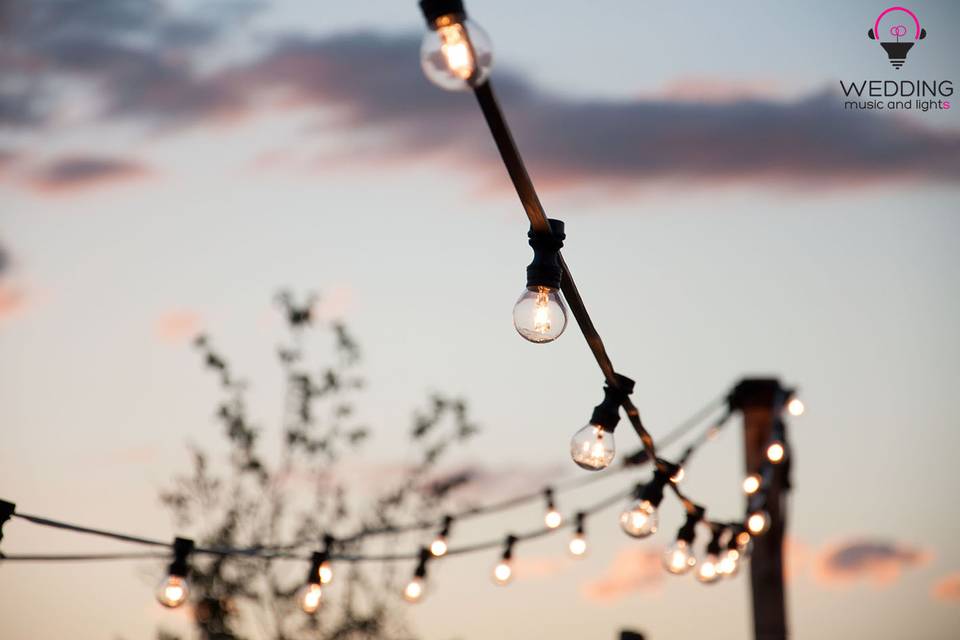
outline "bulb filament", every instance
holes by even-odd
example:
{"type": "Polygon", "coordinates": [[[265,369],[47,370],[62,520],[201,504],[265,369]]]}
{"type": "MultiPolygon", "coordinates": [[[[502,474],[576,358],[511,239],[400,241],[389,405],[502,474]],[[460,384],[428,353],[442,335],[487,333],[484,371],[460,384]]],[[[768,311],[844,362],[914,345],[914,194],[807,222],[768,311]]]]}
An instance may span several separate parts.
{"type": "Polygon", "coordinates": [[[469,80],[473,75],[476,69],[472,48],[463,25],[458,23],[455,23],[439,27],[438,31],[441,41],[441,51],[451,72],[458,77],[464,80],[469,80]]]}

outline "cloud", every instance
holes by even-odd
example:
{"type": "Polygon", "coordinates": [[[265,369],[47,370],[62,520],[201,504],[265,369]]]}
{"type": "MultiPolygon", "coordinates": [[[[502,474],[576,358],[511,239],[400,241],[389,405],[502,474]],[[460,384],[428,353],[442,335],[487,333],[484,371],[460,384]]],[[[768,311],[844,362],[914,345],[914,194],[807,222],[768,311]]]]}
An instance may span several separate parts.
{"type": "Polygon", "coordinates": [[[162,314],[158,319],[155,328],[157,336],[164,341],[175,342],[180,342],[193,339],[201,332],[202,322],[199,314],[189,310],[172,310],[162,314]]]}
{"type": "Polygon", "coordinates": [[[878,587],[888,586],[897,580],[905,569],[922,565],[928,562],[933,555],[929,552],[898,543],[874,540],[854,540],[826,547],[820,553],[816,559],[813,574],[816,581],[825,586],[845,586],[864,581],[878,587]]]}
{"type": "Polygon", "coordinates": [[[937,581],[931,588],[931,596],[936,600],[954,603],[960,603],[960,572],[955,572],[944,577],[937,581]]]}
{"type": "Polygon", "coordinates": [[[23,310],[27,301],[27,295],[23,288],[10,284],[0,282],[0,319],[6,319],[23,310]]]}
{"type": "Polygon", "coordinates": [[[96,186],[101,184],[142,177],[147,171],[145,166],[136,161],[117,158],[86,156],[71,156],[56,160],[33,172],[30,179],[33,187],[39,190],[53,192],[96,186]]]}
{"type": "MultiPolygon", "coordinates": [[[[358,32],[328,36],[284,35],[263,48],[259,56],[210,68],[208,50],[216,47],[221,33],[244,18],[227,16],[214,27],[209,16],[172,14],[154,3],[132,8],[122,2],[86,3],[77,1],[30,21],[20,37],[19,68],[40,68],[47,76],[65,75],[86,81],[103,103],[99,116],[104,121],[126,120],[167,127],[187,127],[280,105],[338,115],[337,121],[304,132],[302,143],[306,148],[348,128],[359,139],[371,131],[379,134],[360,152],[354,147],[324,159],[327,166],[344,162],[403,161],[442,153],[445,160],[507,189],[488,133],[470,95],[447,93],[427,84],[417,63],[419,35],[358,32]]],[[[619,100],[588,100],[540,90],[521,74],[501,65],[494,73],[496,87],[533,175],[541,182],[560,186],[603,185],[619,188],[655,181],[742,182],[852,186],[883,180],[955,181],[960,175],[960,131],[930,130],[913,121],[872,113],[844,111],[840,95],[825,91],[790,101],[773,99],[768,84],[678,79],[659,94],[619,100]]],[[[25,93],[9,112],[20,113],[30,101],[25,93]]]]}
{"type": "Polygon", "coordinates": [[[661,565],[660,552],[633,546],[620,549],[612,563],[600,577],[595,580],[584,583],[581,589],[583,595],[589,600],[600,603],[613,602],[638,591],[648,591],[657,589],[662,583],[665,572],[661,565]]]}

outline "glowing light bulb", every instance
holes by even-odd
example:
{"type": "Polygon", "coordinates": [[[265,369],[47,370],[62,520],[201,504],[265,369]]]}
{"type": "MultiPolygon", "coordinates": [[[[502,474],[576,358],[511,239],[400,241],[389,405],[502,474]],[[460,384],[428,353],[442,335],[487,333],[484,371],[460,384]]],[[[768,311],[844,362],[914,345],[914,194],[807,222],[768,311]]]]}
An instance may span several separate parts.
{"type": "Polygon", "coordinates": [[[675,484],[679,483],[683,480],[685,476],[685,472],[683,466],[678,466],[674,472],[670,477],[670,481],[675,484]]]}
{"type": "Polygon", "coordinates": [[[790,415],[797,417],[802,416],[805,410],[805,406],[803,402],[798,398],[794,397],[788,402],[787,406],[787,410],[790,415]]]}
{"type": "Polygon", "coordinates": [[[329,560],[324,560],[321,564],[318,570],[318,576],[321,584],[326,585],[332,582],[334,576],[332,566],[329,560]]]}
{"type": "Polygon", "coordinates": [[[739,570],[740,552],[736,549],[727,549],[720,557],[717,567],[717,571],[722,575],[731,577],[736,575],[739,570]]]}
{"type": "Polygon", "coordinates": [[[414,603],[418,603],[423,597],[426,587],[424,579],[418,576],[414,576],[405,586],[402,593],[403,597],[407,602],[414,603]]]}
{"type": "Polygon", "coordinates": [[[782,461],[785,455],[785,448],[782,442],[776,441],[768,446],[766,453],[768,460],[772,463],[776,464],[782,461]]]}
{"type": "Polygon", "coordinates": [[[639,538],[645,538],[657,531],[658,523],[658,517],[657,510],[649,500],[639,500],[634,502],[626,509],[621,514],[619,520],[621,527],[626,534],[632,537],[639,538]]]}
{"type": "Polygon", "coordinates": [[[492,65],[492,50],[489,38],[484,30],[471,20],[463,20],[461,16],[451,14],[438,17],[432,25],[433,29],[426,34],[421,45],[421,66],[428,79],[437,86],[447,90],[462,90],[482,84],[488,78],[492,65]]]}
{"type": "Polygon", "coordinates": [[[751,474],[744,478],[742,485],[743,490],[747,495],[751,495],[757,492],[761,485],[761,480],[759,474],[751,474]]]}
{"type": "Polygon", "coordinates": [[[551,287],[539,286],[533,286],[527,288],[515,304],[513,311],[514,326],[519,334],[527,340],[536,343],[544,343],[552,341],[559,337],[565,329],[567,322],[567,310],[559,291],[551,287]]]}
{"type": "Polygon", "coordinates": [[[663,554],[662,559],[663,566],[668,572],[678,575],[686,573],[696,565],[697,561],[690,546],[687,541],[678,539],[671,546],[667,548],[663,554]]]}
{"type": "Polygon", "coordinates": [[[710,553],[700,565],[696,573],[696,577],[699,582],[706,584],[710,584],[719,580],[722,576],[718,569],[718,558],[716,554],[710,553]]]}
{"type": "Polygon", "coordinates": [[[545,526],[550,529],[556,529],[562,524],[563,518],[560,512],[554,508],[550,508],[545,514],[544,519],[545,526]]]}
{"type": "Polygon", "coordinates": [[[494,568],[492,574],[494,582],[498,585],[504,586],[512,581],[513,573],[511,563],[509,560],[501,560],[494,568]]]}
{"type": "Polygon", "coordinates": [[[585,555],[588,547],[584,533],[576,533],[571,539],[568,545],[569,552],[576,557],[581,557],[585,555]]]}
{"type": "Polygon", "coordinates": [[[576,432],[571,440],[570,447],[572,458],[577,465],[586,470],[594,471],[606,468],[615,457],[615,445],[613,433],[605,431],[600,425],[589,424],[576,432]]]}
{"type": "Polygon", "coordinates": [[[322,594],[321,585],[314,583],[309,583],[302,586],[298,591],[296,595],[296,600],[301,609],[308,614],[313,614],[319,609],[322,599],[322,594]]]}
{"type": "Polygon", "coordinates": [[[747,549],[751,541],[751,536],[749,532],[745,531],[742,531],[737,534],[736,538],[736,542],[741,552],[744,553],[747,549]]]}
{"type": "Polygon", "coordinates": [[[758,511],[751,514],[747,520],[747,529],[751,535],[759,535],[766,532],[769,527],[769,516],[766,512],[758,511]]]}
{"type": "Polygon", "coordinates": [[[430,553],[435,557],[440,557],[446,554],[448,550],[448,546],[445,537],[439,534],[432,542],[430,546],[430,553]]]}
{"type": "Polygon", "coordinates": [[[185,578],[180,576],[168,575],[159,583],[156,592],[157,600],[164,606],[170,608],[175,608],[181,606],[187,599],[189,595],[189,585],[185,578]]]}

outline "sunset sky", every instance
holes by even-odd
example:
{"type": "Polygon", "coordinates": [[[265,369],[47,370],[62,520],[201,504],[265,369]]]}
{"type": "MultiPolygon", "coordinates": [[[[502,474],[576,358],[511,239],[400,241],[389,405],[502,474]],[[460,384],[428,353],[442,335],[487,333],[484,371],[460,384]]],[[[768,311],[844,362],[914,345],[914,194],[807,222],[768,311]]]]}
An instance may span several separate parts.
{"type": "MultiPolygon", "coordinates": [[[[288,0],[9,0],[0,6],[0,495],[25,512],[165,539],[179,534],[157,497],[173,475],[188,469],[188,442],[216,450],[215,385],[189,344],[191,335],[206,331],[250,382],[252,412],[265,428],[276,428],[281,378],[274,353],[284,329],[272,300],[278,288],[319,292],[321,317],[344,319],[362,346],[368,379],[361,413],[375,431],[362,456],[338,471],[380,478],[413,460],[405,439],[412,414],[434,390],[466,396],[483,433],[447,464],[484,468],[490,487],[471,488],[471,499],[492,500],[582,473],[569,461],[568,440],[601,398],[602,377],[574,324],[556,343],[537,347],[516,336],[509,313],[525,282],[527,222],[471,95],[441,91],[423,78],[418,59],[423,24],[415,0],[326,3],[288,0]]],[[[960,6],[949,0],[910,3],[928,33],[897,72],[867,33],[886,2],[672,3],[473,0],[467,8],[494,40],[494,85],[549,215],[566,221],[566,258],[618,370],[638,381],[635,401],[656,438],[745,375],[776,375],[799,389],[809,411],[791,423],[795,479],[788,529],[788,613],[794,638],[947,640],[960,625],[960,553],[955,460],[960,444],[956,402],[960,373],[960,118],[957,110],[881,113],[844,110],[839,80],[960,80],[960,6]]],[[[666,498],[661,533],[646,541],[628,540],[616,526],[616,508],[590,519],[590,557],[578,562],[566,558],[566,533],[518,547],[518,580],[504,591],[487,576],[496,553],[451,559],[434,574],[429,598],[409,614],[420,638],[478,640],[498,637],[613,638],[621,627],[642,630],[649,638],[749,638],[751,626],[748,576],[710,587],[667,575],[656,564],[682,518],[679,504],[666,498]]],[[[5,638],[150,639],[157,628],[188,629],[185,614],[160,610],[152,595],[158,563],[0,565],[0,636],[5,638]]],[[[684,487],[721,519],[741,514],[742,444],[737,421],[691,463],[684,487]]],[[[4,528],[4,553],[131,550],[126,546],[13,521],[4,528]]],[[[537,504],[478,521],[458,532],[466,543],[536,526],[543,508],[537,504]]],[[[621,475],[560,498],[569,512],[627,484],[621,475]]],[[[623,425],[616,435],[621,453],[639,444],[623,425]]]]}

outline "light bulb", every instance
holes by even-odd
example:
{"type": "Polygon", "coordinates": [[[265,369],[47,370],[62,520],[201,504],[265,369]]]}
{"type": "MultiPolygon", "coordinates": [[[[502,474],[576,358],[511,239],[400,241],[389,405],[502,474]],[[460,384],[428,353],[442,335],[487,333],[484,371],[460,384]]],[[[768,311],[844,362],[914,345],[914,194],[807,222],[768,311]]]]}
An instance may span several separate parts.
{"type": "Polygon", "coordinates": [[[402,593],[403,597],[407,602],[414,603],[418,603],[423,597],[426,587],[424,579],[418,576],[414,576],[405,586],[402,593]]]}
{"type": "Polygon", "coordinates": [[[662,556],[662,562],[664,567],[668,572],[678,575],[686,573],[696,565],[697,561],[687,541],[678,539],[669,547],[665,551],[662,556]]]}
{"type": "Polygon", "coordinates": [[[452,14],[438,17],[434,24],[435,30],[428,31],[424,37],[421,47],[421,66],[427,78],[436,85],[446,90],[462,90],[481,85],[489,76],[492,65],[492,49],[489,37],[481,27],[471,20],[460,20],[458,16],[452,14]]]}
{"type": "Polygon", "coordinates": [[[444,536],[439,534],[433,541],[430,546],[430,552],[435,557],[440,557],[446,554],[448,550],[448,546],[444,536]]]}
{"type": "Polygon", "coordinates": [[[316,583],[309,583],[301,586],[296,595],[296,600],[301,609],[308,614],[312,614],[316,612],[320,606],[322,598],[322,593],[321,586],[316,583]]]}
{"type": "Polygon", "coordinates": [[[568,546],[569,552],[576,557],[581,557],[585,555],[587,550],[587,543],[583,533],[576,533],[571,539],[568,546]]]}
{"type": "Polygon", "coordinates": [[[785,453],[785,448],[782,442],[778,441],[773,441],[768,447],[766,453],[768,460],[772,463],[777,464],[783,460],[785,453]]]}
{"type": "Polygon", "coordinates": [[[563,518],[560,512],[554,508],[551,508],[545,513],[544,522],[547,528],[552,529],[558,528],[563,523],[563,518]]]}
{"type": "Polygon", "coordinates": [[[794,397],[788,402],[787,407],[788,413],[793,416],[797,417],[802,416],[805,410],[805,406],[803,402],[798,398],[794,397]]]}
{"type": "Polygon", "coordinates": [[[567,320],[567,310],[559,291],[551,287],[539,286],[532,286],[527,288],[517,301],[513,309],[514,326],[520,335],[527,340],[536,343],[546,343],[554,340],[562,334],[566,326],[567,320]]]}
{"type": "Polygon", "coordinates": [[[736,541],[740,551],[745,554],[750,544],[751,540],[751,536],[749,532],[745,531],[740,531],[736,537],[736,541]]]}
{"type": "Polygon", "coordinates": [[[649,500],[639,500],[634,502],[626,509],[621,514],[619,519],[621,527],[626,534],[632,537],[639,538],[644,538],[656,532],[658,525],[658,517],[657,510],[649,500]]]}
{"type": "Polygon", "coordinates": [[[674,472],[670,477],[670,481],[675,484],[679,483],[683,480],[685,476],[685,472],[683,466],[678,466],[674,472]]]}
{"type": "Polygon", "coordinates": [[[329,560],[324,560],[320,565],[318,571],[318,576],[321,584],[326,585],[332,582],[334,576],[332,566],[329,560]]]}
{"type": "Polygon", "coordinates": [[[699,582],[706,584],[714,583],[722,577],[718,569],[718,558],[716,554],[710,553],[700,565],[696,573],[696,577],[699,582]]]}
{"type": "Polygon", "coordinates": [[[769,517],[767,513],[762,511],[757,511],[750,515],[747,521],[747,529],[751,535],[759,535],[766,532],[769,527],[769,517]]]}
{"type": "Polygon", "coordinates": [[[501,560],[494,568],[492,573],[494,582],[498,585],[504,586],[512,581],[513,574],[510,560],[501,560]]]}
{"type": "Polygon", "coordinates": [[[717,566],[717,569],[720,574],[724,576],[735,576],[739,570],[740,552],[736,549],[727,549],[722,555],[717,566]]]}
{"type": "Polygon", "coordinates": [[[159,583],[156,592],[157,600],[164,606],[170,608],[175,608],[180,606],[187,600],[189,593],[189,585],[185,578],[180,576],[168,575],[159,583]]]}
{"type": "Polygon", "coordinates": [[[606,468],[614,458],[615,452],[615,445],[613,433],[605,431],[600,425],[588,424],[576,432],[571,440],[570,445],[572,460],[583,469],[594,471],[606,468]]]}
{"type": "Polygon", "coordinates": [[[742,486],[743,490],[747,495],[751,495],[755,493],[760,489],[761,481],[759,474],[751,474],[743,479],[742,486]]]}

